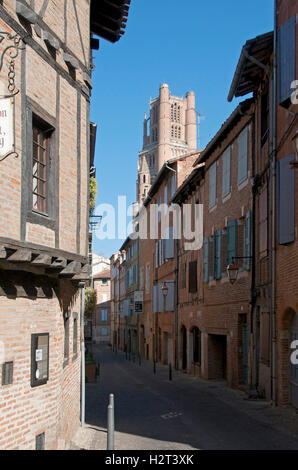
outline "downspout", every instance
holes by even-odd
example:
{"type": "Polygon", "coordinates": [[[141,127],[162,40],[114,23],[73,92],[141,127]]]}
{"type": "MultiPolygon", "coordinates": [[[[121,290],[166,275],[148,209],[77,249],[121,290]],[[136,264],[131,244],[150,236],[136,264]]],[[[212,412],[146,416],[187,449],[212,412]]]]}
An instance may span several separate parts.
{"type": "Polygon", "coordinates": [[[178,320],[179,322],[178,313],[179,296],[178,298],[179,291],[178,286],[179,288],[179,252],[178,254],[179,246],[179,239],[178,237],[175,241],[175,246],[176,244],[175,251],[175,309],[174,313],[175,329],[175,368],[177,371],[179,366],[178,363],[178,320]]]}
{"type": "Polygon", "coordinates": [[[84,283],[81,287],[81,426],[84,427],[85,425],[85,352],[84,331],[84,321],[85,299],[85,285],[84,283]]]}
{"type": "Polygon", "coordinates": [[[270,320],[271,360],[271,394],[272,402],[274,406],[277,404],[276,390],[276,324],[275,301],[275,294],[276,282],[275,278],[276,258],[275,246],[276,244],[275,228],[276,218],[276,203],[275,199],[276,189],[276,111],[277,105],[276,101],[277,93],[276,78],[277,56],[277,25],[276,21],[277,11],[277,2],[275,0],[274,5],[274,42],[273,65],[273,70],[271,84],[272,105],[271,122],[271,150],[270,185],[271,190],[270,195],[271,205],[270,203],[271,213],[271,242],[270,257],[271,279],[270,313],[270,320]]]}
{"type": "MultiPolygon", "coordinates": [[[[258,366],[255,362],[255,356],[254,319],[254,315],[256,299],[255,288],[255,268],[256,264],[255,259],[255,235],[256,223],[255,218],[256,210],[256,198],[255,187],[253,187],[252,198],[252,211],[251,218],[252,222],[251,233],[251,287],[250,310],[250,339],[251,337],[250,346],[250,381],[249,385],[252,392],[254,392],[258,385],[254,380],[254,372],[257,366],[258,366]]],[[[255,178],[255,133],[255,112],[252,118],[252,178],[255,178]]]]}

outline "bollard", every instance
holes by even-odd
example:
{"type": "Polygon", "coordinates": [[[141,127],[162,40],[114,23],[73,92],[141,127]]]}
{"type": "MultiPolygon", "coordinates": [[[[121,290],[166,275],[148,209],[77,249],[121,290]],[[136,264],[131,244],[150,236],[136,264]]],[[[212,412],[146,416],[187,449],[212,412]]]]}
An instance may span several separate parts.
{"type": "Polygon", "coordinates": [[[107,408],[107,450],[114,450],[114,431],[115,427],[114,420],[114,395],[110,393],[109,398],[109,404],[107,408]]]}
{"type": "Polygon", "coordinates": [[[173,364],[169,363],[169,380],[172,381],[172,365],[173,364]]]}
{"type": "Polygon", "coordinates": [[[154,374],[156,374],[156,362],[154,359],[153,368],[154,374]]]}

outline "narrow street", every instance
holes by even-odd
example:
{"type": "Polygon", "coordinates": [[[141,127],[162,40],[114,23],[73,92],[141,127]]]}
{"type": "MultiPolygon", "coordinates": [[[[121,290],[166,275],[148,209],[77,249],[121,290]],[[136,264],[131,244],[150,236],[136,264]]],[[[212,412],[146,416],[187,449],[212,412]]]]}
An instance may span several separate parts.
{"type": "Polygon", "coordinates": [[[128,360],[122,352],[113,353],[108,346],[97,346],[93,345],[93,354],[100,366],[100,376],[95,384],[86,384],[86,416],[87,430],[81,430],[81,444],[84,440],[82,433],[88,430],[92,433],[92,442],[87,443],[89,448],[106,450],[106,411],[109,393],[115,393],[115,450],[125,450],[154,449],[163,450],[194,449],[217,450],[236,449],[253,450],[298,449],[297,414],[291,409],[273,409],[268,402],[247,400],[245,395],[242,391],[228,389],[225,384],[211,381],[207,382],[173,370],[173,380],[169,381],[167,366],[158,366],[156,375],[153,374],[153,365],[147,361],[141,362],[128,360]]]}

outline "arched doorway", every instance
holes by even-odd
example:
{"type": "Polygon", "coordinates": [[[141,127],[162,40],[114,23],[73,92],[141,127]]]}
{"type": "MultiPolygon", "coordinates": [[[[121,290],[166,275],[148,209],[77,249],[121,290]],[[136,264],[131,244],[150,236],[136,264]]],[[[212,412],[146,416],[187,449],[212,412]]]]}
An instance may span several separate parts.
{"type": "Polygon", "coordinates": [[[182,345],[182,370],[186,370],[187,366],[187,331],[184,325],[181,329],[182,345]]]}
{"type": "MultiPolygon", "coordinates": [[[[298,407],[298,364],[294,364],[291,360],[291,364],[290,387],[290,392],[291,402],[297,409],[298,407]]],[[[291,325],[291,332],[290,336],[291,340],[291,345],[292,345],[294,341],[298,341],[298,315],[294,314],[292,318],[291,325]]],[[[291,349],[291,354],[293,353],[294,349],[291,349]]],[[[297,350],[297,347],[294,348],[297,350]]]]}

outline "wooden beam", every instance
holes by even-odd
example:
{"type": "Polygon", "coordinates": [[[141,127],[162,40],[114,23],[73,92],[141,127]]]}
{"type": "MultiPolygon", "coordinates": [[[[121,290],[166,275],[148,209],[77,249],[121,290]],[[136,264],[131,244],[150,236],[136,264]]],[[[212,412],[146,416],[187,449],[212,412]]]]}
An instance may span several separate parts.
{"type": "Polygon", "coordinates": [[[20,262],[29,263],[31,262],[32,257],[32,253],[30,250],[22,249],[18,249],[17,251],[8,257],[8,261],[16,263],[20,262]]]}
{"type": "Polygon", "coordinates": [[[81,263],[76,261],[72,261],[60,272],[59,276],[62,277],[72,277],[75,275],[80,274],[81,270],[81,263]]]}
{"type": "Polygon", "coordinates": [[[52,262],[52,257],[46,254],[41,254],[37,256],[37,258],[32,261],[32,264],[36,266],[47,267],[51,266],[52,262]]]}
{"type": "Polygon", "coordinates": [[[89,264],[85,264],[82,268],[80,273],[73,276],[72,279],[72,280],[77,281],[82,281],[89,280],[90,278],[90,266],[89,264]]]}
{"type": "Polygon", "coordinates": [[[51,271],[58,271],[64,269],[67,265],[67,259],[62,257],[58,257],[60,258],[55,259],[49,267],[48,265],[48,270],[51,271]]]}

